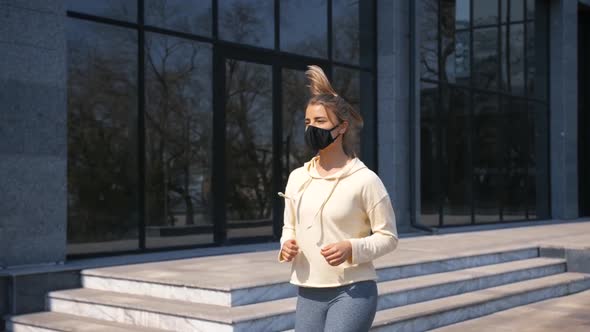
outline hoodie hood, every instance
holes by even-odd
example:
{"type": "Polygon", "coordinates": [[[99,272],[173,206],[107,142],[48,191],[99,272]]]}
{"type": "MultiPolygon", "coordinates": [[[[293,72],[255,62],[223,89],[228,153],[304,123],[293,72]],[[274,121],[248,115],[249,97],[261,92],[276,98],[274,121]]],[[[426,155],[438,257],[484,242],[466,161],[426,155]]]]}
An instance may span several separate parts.
{"type": "Polygon", "coordinates": [[[304,163],[304,168],[311,179],[322,179],[326,180],[339,179],[344,178],[353,174],[362,169],[367,168],[365,164],[359,159],[355,157],[346,165],[341,169],[334,173],[326,176],[322,176],[318,173],[317,169],[317,165],[319,162],[320,155],[316,155],[309,161],[304,163]]]}

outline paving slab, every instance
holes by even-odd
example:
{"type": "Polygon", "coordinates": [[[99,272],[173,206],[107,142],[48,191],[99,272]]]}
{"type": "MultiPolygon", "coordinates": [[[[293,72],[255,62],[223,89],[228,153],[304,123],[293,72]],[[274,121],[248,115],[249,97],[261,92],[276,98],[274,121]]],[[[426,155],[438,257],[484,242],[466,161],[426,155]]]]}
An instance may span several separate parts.
{"type": "Polygon", "coordinates": [[[499,312],[479,318],[466,321],[430,331],[443,332],[475,331],[484,332],[505,332],[509,331],[538,332],[560,331],[575,332],[590,332],[590,291],[586,291],[575,294],[547,300],[511,309],[499,312]]]}

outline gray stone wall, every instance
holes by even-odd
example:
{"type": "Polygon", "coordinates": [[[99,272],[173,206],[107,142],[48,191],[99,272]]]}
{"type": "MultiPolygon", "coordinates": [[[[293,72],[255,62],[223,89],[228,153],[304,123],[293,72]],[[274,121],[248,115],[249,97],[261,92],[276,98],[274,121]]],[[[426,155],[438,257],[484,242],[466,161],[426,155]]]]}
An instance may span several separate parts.
{"type": "Polygon", "coordinates": [[[398,231],[402,232],[410,230],[410,170],[409,137],[410,133],[409,118],[410,107],[409,100],[410,64],[409,1],[400,1],[378,0],[377,5],[377,78],[378,90],[377,94],[378,150],[378,167],[380,176],[391,196],[396,215],[398,231]]]}
{"type": "Polygon", "coordinates": [[[64,260],[66,241],[67,197],[67,119],[66,96],[66,45],[64,28],[65,18],[65,9],[62,1],[11,1],[0,1],[0,106],[0,230],[0,267],[54,262],[64,260]]]}
{"type": "Polygon", "coordinates": [[[578,217],[578,202],[577,141],[578,137],[577,128],[577,113],[578,109],[577,98],[578,94],[577,65],[577,58],[578,0],[550,1],[550,17],[549,21],[550,39],[550,132],[550,165],[552,217],[556,219],[570,219],[578,217]]]}

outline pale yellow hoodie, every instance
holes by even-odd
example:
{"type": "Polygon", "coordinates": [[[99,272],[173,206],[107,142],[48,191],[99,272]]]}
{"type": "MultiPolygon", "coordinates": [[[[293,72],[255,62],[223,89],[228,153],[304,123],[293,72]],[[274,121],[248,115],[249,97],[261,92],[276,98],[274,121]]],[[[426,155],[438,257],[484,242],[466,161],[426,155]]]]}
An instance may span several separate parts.
{"type": "MultiPolygon", "coordinates": [[[[352,159],[345,167],[333,174],[323,177],[317,172],[316,166],[320,155],[314,157],[303,166],[292,171],[289,177],[285,192],[278,195],[285,197],[284,224],[280,241],[281,248],[286,240],[296,239],[300,251],[292,262],[291,284],[308,287],[333,287],[364,280],[376,280],[377,276],[371,260],[393,251],[397,246],[398,241],[395,216],[389,195],[380,178],[357,158],[352,159]],[[352,264],[347,261],[337,266],[330,266],[320,252],[322,246],[349,239],[352,245],[352,264]]],[[[285,263],[279,250],[278,260],[285,263]]]]}

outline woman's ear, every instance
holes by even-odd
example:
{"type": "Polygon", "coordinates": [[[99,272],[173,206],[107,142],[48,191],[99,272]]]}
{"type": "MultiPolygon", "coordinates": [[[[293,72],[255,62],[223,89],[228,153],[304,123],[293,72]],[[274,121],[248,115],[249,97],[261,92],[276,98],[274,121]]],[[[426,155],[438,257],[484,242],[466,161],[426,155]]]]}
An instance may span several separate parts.
{"type": "Polygon", "coordinates": [[[346,133],[347,129],[348,131],[349,122],[345,120],[346,121],[343,121],[340,128],[339,127],[339,132],[341,135],[345,133],[346,133]]]}

